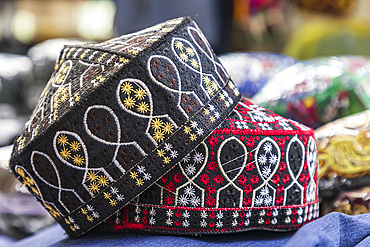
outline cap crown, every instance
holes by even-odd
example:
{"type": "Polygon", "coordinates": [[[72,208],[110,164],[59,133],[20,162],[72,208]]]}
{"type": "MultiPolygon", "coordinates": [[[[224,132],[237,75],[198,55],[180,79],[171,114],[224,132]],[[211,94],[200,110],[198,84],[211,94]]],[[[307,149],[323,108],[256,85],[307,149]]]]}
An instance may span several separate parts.
{"type": "Polygon", "coordinates": [[[127,35],[98,44],[88,44],[65,47],[55,67],[55,71],[42,94],[39,102],[25,129],[15,143],[10,166],[14,173],[28,188],[71,236],[79,236],[110,216],[146,189],[201,143],[223,120],[234,108],[240,98],[240,94],[219,62],[203,35],[194,22],[187,18],[178,18],[133,34],[127,35]],[[205,108],[213,110],[207,114],[203,113],[205,108]]]}

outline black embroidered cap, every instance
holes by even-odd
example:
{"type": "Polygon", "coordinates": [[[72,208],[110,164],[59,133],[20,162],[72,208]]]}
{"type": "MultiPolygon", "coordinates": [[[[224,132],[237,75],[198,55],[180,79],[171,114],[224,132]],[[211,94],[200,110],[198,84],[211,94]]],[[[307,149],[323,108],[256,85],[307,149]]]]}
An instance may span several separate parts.
{"type": "Polygon", "coordinates": [[[241,97],[237,89],[219,62],[202,33],[193,21],[188,18],[180,18],[165,22],[150,28],[101,43],[65,46],[55,66],[55,71],[47,84],[33,113],[25,128],[15,142],[10,165],[12,171],[63,227],[70,236],[79,236],[108,218],[148,188],[165,174],[209,136],[233,110],[241,97]]]}

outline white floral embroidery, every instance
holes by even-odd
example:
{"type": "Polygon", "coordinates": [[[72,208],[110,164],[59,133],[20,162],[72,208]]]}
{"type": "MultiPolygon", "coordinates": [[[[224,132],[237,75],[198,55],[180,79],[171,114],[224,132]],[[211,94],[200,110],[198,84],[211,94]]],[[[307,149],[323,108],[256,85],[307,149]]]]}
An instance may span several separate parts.
{"type": "Polygon", "coordinates": [[[137,172],[142,174],[143,173],[147,170],[146,169],[144,166],[138,166],[137,168],[137,172]]]}
{"type": "Polygon", "coordinates": [[[152,208],[149,212],[150,215],[153,216],[157,213],[156,212],[154,208],[152,208]]]}
{"type": "Polygon", "coordinates": [[[185,210],[182,215],[184,218],[189,218],[190,217],[190,213],[186,210],[185,210]]]}
{"type": "Polygon", "coordinates": [[[178,152],[176,150],[172,150],[170,155],[172,158],[176,158],[178,156],[178,152]]]}
{"type": "Polygon", "coordinates": [[[216,227],[219,228],[223,227],[223,222],[222,221],[218,221],[217,223],[216,221],[216,227]]]}
{"type": "Polygon", "coordinates": [[[236,219],[234,219],[232,223],[232,226],[235,227],[236,227],[238,223],[236,219]]]}
{"type": "Polygon", "coordinates": [[[196,171],[196,166],[195,168],[194,164],[190,164],[186,167],[185,171],[187,175],[194,175],[196,171]]]}
{"type": "Polygon", "coordinates": [[[166,214],[167,214],[168,217],[171,217],[173,215],[173,211],[170,209],[169,209],[166,214]]]}
{"type": "Polygon", "coordinates": [[[207,222],[203,219],[204,220],[200,221],[200,226],[202,227],[206,227],[207,226],[207,222]]]}
{"type": "Polygon", "coordinates": [[[178,199],[178,204],[182,206],[186,206],[188,203],[188,197],[187,199],[186,195],[181,195],[178,199]]]}
{"type": "Polygon", "coordinates": [[[186,163],[190,161],[191,157],[190,154],[187,154],[181,161],[186,163]]]}
{"type": "Polygon", "coordinates": [[[165,223],[168,225],[172,225],[173,223],[171,219],[169,218],[168,218],[165,223]]]}
{"type": "Polygon", "coordinates": [[[168,143],[165,143],[164,148],[166,151],[170,151],[172,149],[172,145],[168,143]]]}
{"type": "Polygon", "coordinates": [[[182,226],[186,228],[190,226],[190,224],[188,220],[184,220],[182,223],[182,226]]]}
{"type": "Polygon", "coordinates": [[[150,180],[151,179],[151,175],[147,173],[146,172],[143,176],[143,179],[146,180],[150,180]]]}
{"type": "Polygon", "coordinates": [[[194,187],[190,184],[187,186],[186,186],[184,191],[185,195],[189,196],[193,196],[195,195],[195,191],[194,187]]]}
{"type": "Polygon", "coordinates": [[[207,218],[208,215],[207,214],[205,210],[204,209],[201,213],[201,217],[203,218],[207,218]]]}
{"type": "Polygon", "coordinates": [[[93,214],[92,214],[94,218],[99,218],[100,216],[98,212],[93,212],[93,214]]]}
{"type": "Polygon", "coordinates": [[[193,157],[195,163],[199,163],[203,162],[204,158],[203,154],[202,153],[198,153],[196,151],[193,157]]]}
{"type": "Polygon", "coordinates": [[[116,198],[117,198],[118,201],[123,201],[124,200],[124,196],[122,194],[118,194],[116,198]]]}
{"type": "Polygon", "coordinates": [[[220,210],[216,215],[217,220],[218,219],[222,219],[223,218],[223,214],[220,210]]]}
{"type": "Polygon", "coordinates": [[[91,211],[95,211],[94,210],[93,206],[89,205],[85,206],[87,207],[87,210],[93,212],[91,211]]]}
{"type": "Polygon", "coordinates": [[[202,128],[197,128],[197,130],[196,131],[198,136],[200,136],[204,134],[204,132],[202,128]]]}
{"type": "Polygon", "coordinates": [[[152,216],[149,220],[149,224],[152,225],[154,225],[156,222],[154,218],[152,216]]]}
{"type": "Polygon", "coordinates": [[[196,128],[198,125],[198,123],[194,121],[191,121],[191,126],[192,128],[196,128]]]}

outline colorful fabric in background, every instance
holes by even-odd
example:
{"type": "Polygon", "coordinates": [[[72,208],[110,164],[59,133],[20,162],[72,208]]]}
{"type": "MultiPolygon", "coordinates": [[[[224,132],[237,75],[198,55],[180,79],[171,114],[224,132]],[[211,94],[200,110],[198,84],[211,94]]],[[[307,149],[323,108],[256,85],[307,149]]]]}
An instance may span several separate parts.
{"type": "Polygon", "coordinates": [[[315,136],[317,140],[320,164],[319,181],[320,179],[320,194],[322,209],[320,214],[325,214],[331,211],[337,211],[349,214],[358,214],[370,212],[370,164],[370,111],[369,110],[340,119],[323,126],[315,131],[315,136]]]}
{"type": "Polygon", "coordinates": [[[284,117],[293,119],[313,128],[316,128],[324,124],[345,116],[363,111],[370,108],[370,59],[360,56],[341,56],[337,57],[319,58],[300,62],[283,70],[274,76],[262,90],[262,91],[253,97],[252,101],[284,117]]]}
{"type": "Polygon", "coordinates": [[[250,98],[260,91],[269,80],[277,73],[289,66],[295,64],[296,60],[291,57],[279,54],[266,52],[253,52],[249,53],[245,52],[237,52],[233,53],[222,54],[218,57],[234,82],[238,87],[241,94],[245,97],[250,98]]]}

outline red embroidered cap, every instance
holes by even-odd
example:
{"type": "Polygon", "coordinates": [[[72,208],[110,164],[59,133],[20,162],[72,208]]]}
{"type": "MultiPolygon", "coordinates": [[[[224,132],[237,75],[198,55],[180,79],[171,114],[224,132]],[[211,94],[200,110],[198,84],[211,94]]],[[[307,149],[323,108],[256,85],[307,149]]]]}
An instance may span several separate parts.
{"type": "MultiPolygon", "coordinates": [[[[317,149],[312,129],[294,121],[283,118],[263,108],[243,99],[219,127],[193,151],[186,156],[172,169],[144,192],[119,211],[107,221],[100,225],[99,229],[107,231],[123,231],[129,229],[177,234],[202,234],[236,232],[254,229],[264,229],[280,231],[293,230],[318,217],[318,204],[317,175],[318,169],[317,149]]],[[[160,152],[170,152],[172,147],[166,144],[160,152]]],[[[205,115],[212,114],[213,109],[210,107],[203,110],[205,115]]],[[[143,172],[138,168],[137,173],[143,172]]]]}

